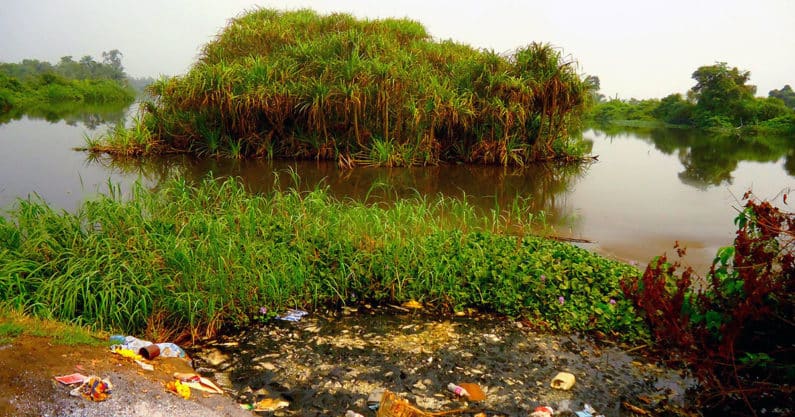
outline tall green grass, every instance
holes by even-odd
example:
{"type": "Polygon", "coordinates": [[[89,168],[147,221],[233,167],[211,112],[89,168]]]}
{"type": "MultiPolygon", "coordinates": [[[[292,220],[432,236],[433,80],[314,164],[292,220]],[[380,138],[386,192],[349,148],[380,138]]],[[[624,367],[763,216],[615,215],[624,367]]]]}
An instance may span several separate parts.
{"type": "Polygon", "coordinates": [[[151,132],[155,151],[175,150],[215,155],[286,157],[337,159],[344,165],[355,163],[395,165],[425,164],[448,160],[509,164],[571,156],[570,131],[576,126],[590,96],[591,85],[581,78],[573,61],[548,44],[532,43],[507,55],[452,42],[434,40],[420,23],[405,19],[361,20],[345,14],[320,15],[310,10],[284,11],[258,9],[234,18],[215,40],[205,45],[201,56],[186,75],[161,80],[149,88],[157,100],[146,107],[143,123],[151,132]]]}
{"type": "Polygon", "coordinates": [[[307,192],[279,190],[263,195],[249,194],[235,179],[216,181],[208,179],[195,186],[177,178],[152,191],[137,185],[126,198],[114,187],[108,195],[86,203],[74,214],[58,212],[40,201],[20,200],[6,221],[0,217],[0,299],[31,314],[137,333],[158,322],[198,335],[215,333],[223,324],[243,325],[254,319],[261,306],[276,311],[289,307],[313,308],[361,302],[398,303],[416,298],[437,311],[448,312],[474,308],[527,318],[552,329],[615,332],[629,339],[644,333],[631,305],[623,298],[618,282],[622,276],[637,275],[638,271],[568,244],[530,236],[526,232],[537,217],[523,208],[523,201],[485,215],[463,201],[439,197],[418,197],[386,204],[369,204],[332,199],[323,188],[307,192]]]}

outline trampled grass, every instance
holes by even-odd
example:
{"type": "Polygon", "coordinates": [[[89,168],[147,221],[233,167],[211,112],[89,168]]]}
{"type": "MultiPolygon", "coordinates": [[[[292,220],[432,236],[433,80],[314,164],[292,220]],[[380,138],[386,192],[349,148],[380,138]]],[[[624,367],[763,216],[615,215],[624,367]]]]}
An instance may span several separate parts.
{"type": "Polygon", "coordinates": [[[115,187],[106,197],[84,203],[76,214],[58,212],[39,201],[20,200],[6,221],[0,216],[0,298],[27,313],[136,334],[167,323],[171,329],[189,330],[194,335],[212,334],[224,324],[242,325],[257,319],[261,306],[275,312],[290,307],[331,307],[362,302],[395,303],[418,299],[432,310],[447,313],[472,308],[526,318],[551,329],[614,332],[628,339],[644,334],[643,326],[619,288],[620,277],[639,274],[634,268],[605,259],[574,246],[525,234],[537,216],[522,209],[522,202],[486,215],[460,200],[438,197],[418,197],[387,204],[368,204],[332,199],[323,188],[307,192],[281,190],[262,195],[250,194],[234,179],[218,181],[208,179],[196,186],[176,178],[152,191],[137,185],[125,199],[115,187]]]}

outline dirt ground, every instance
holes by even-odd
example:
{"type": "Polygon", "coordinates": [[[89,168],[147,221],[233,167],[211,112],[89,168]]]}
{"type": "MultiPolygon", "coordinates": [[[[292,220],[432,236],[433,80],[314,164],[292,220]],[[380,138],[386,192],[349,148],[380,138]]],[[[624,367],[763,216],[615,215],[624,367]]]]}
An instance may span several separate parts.
{"type": "Polygon", "coordinates": [[[394,392],[422,410],[442,411],[471,406],[486,408],[490,416],[526,417],[536,406],[551,405],[556,411],[584,409],[587,403],[607,417],[646,415],[687,415],[667,412],[686,405],[685,389],[692,384],[678,371],[663,368],[644,358],[630,355],[617,346],[598,346],[577,335],[540,334],[517,322],[489,316],[445,318],[389,310],[367,309],[310,315],[294,323],[274,320],[191,347],[193,364],[181,359],[153,359],[154,371],[145,371],[133,361],[111,353],[106,346],[58,346],[49,339],[24,335],[0,347],[0,416],[84,417],[117,416],[276,416],[343,416],[348,409],[372,417],[368,404],[370,393],[385,389],[394,392]],[[114,385],[110,400],[95,402],[70,395],[71,387],[56,382],[53,377],[75,373],[104,377],[114,385]],[[213,395],[194,390],[187,401],[164,389],[174,372],[192,372],[196,370],[223,388],[226,395],[213,395]],[[467,404],[446,389],[449,382],[472,382],[483,388],[486,400],[467,404]],[[550,381],[559,370],[576,374],[577,382],[570,391],[550,389],[550,381]],[[254,413],[241,408],[239,403],[257,403],[268,400],[283,402],[285,408],[254,413]],[[645,408],[638,413],[632,404],[645,408]]]}
{"type": "Polygon", "coordinates": [[[130,360],[111,353],[107,347],[97,346],[68,346],[53,344],[49,338],[22,336],[9,343],[0,347],[0,416],[65,416],[69,417],[130,416],[197,416],[220,417],[253,416],[251,412],[242,409],[237,403],[227,396],[206,394],[194,389],[190,399],[185,400],[165,390],[165,384],[173,378],[173,372],[188,372],[193,370],[184,360],[155,358],[152,362],[155,371],[146,371],[130,360]],[[86,375],[96,375],[110,381],[113,386],[111,397],[103,402],[94,402],[78,397],[70,396],[71,387],[56,382],[53,377],[77,372],[86,375]]]}

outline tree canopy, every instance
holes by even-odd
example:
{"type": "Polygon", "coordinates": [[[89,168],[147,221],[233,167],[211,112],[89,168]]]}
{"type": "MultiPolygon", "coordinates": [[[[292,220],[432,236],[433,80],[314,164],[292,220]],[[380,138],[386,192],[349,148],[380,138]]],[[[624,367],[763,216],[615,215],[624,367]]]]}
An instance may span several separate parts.
{"type": "Polygon", "coordinates": [[[32,59],[26,59],[18,63],[0,63],[0,73],[18,79],[23,82],[30,81],[45,73],[53,73],[69,79],[83,80],[88,79],[108,79],[123,83],[126,77],[121,61],[123,54],[116,49],[102,53],[103,61],[98,63],[91,55],[85,55],[76,62],[72,56],[62,56],[58,63],[54,65],[49,62],[32,59]]]}
{"type": "Polygon", "coordinates": [[[699,67],[691,76],[697,82],[688,92],[686,98],[679,94],[671,94],[662,99],[626,100],[613,99],[606,102],[600,102],[591,110],[590,117],[598,122],[625,121],[641,121],[645,123],[663,122],[671,124],[696,126],[700,128],[721,129],[744,127],[750,127],[755,132],[765,131],[769,133],[786,134],[795,133],[795,113],[791,110],[795,104],[795,94],[788,84],[780,90],[772,90],[767,98],[755,97],[756,86],[749,84],[750,72],[730,66],[723,61],[715,64],[699,67]]]}
{"type": "Polygon", "coordinates": [[[795,92],[788,83],[782,88],[778,90],[772,90],[768,93],[770,98],[776,98],[782,100],[786,106],[790,108],[795,109],[795,92]]]}
{"type": "Polygon", "coordinates": [[[730,68],[724,61],[713,65],[700,67],[692,74],[692,78],[696,81],[696,85],[691,89],[692,95],[696,101],[696,109],[703,114],[713,115],[726,117],[739,122],[743,115],[743,105],[745,101],[753,100],[756,90],[755,86],[746,84],[750,78],[750,71],[740,71],[737,67],[730,68]]]}

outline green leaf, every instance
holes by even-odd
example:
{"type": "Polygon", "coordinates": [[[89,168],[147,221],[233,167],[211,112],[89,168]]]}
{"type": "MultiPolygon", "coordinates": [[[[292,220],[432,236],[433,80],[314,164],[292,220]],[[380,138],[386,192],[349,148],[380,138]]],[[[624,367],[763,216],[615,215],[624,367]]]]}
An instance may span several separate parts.
{"type": "Polygon", "coordinates": [[[713,262],[716,263],[719,261],[724,265],[727,265],[729,261],[734,258],[735,250],[734,246],[726,246],[719,249],[713,262]]]}

